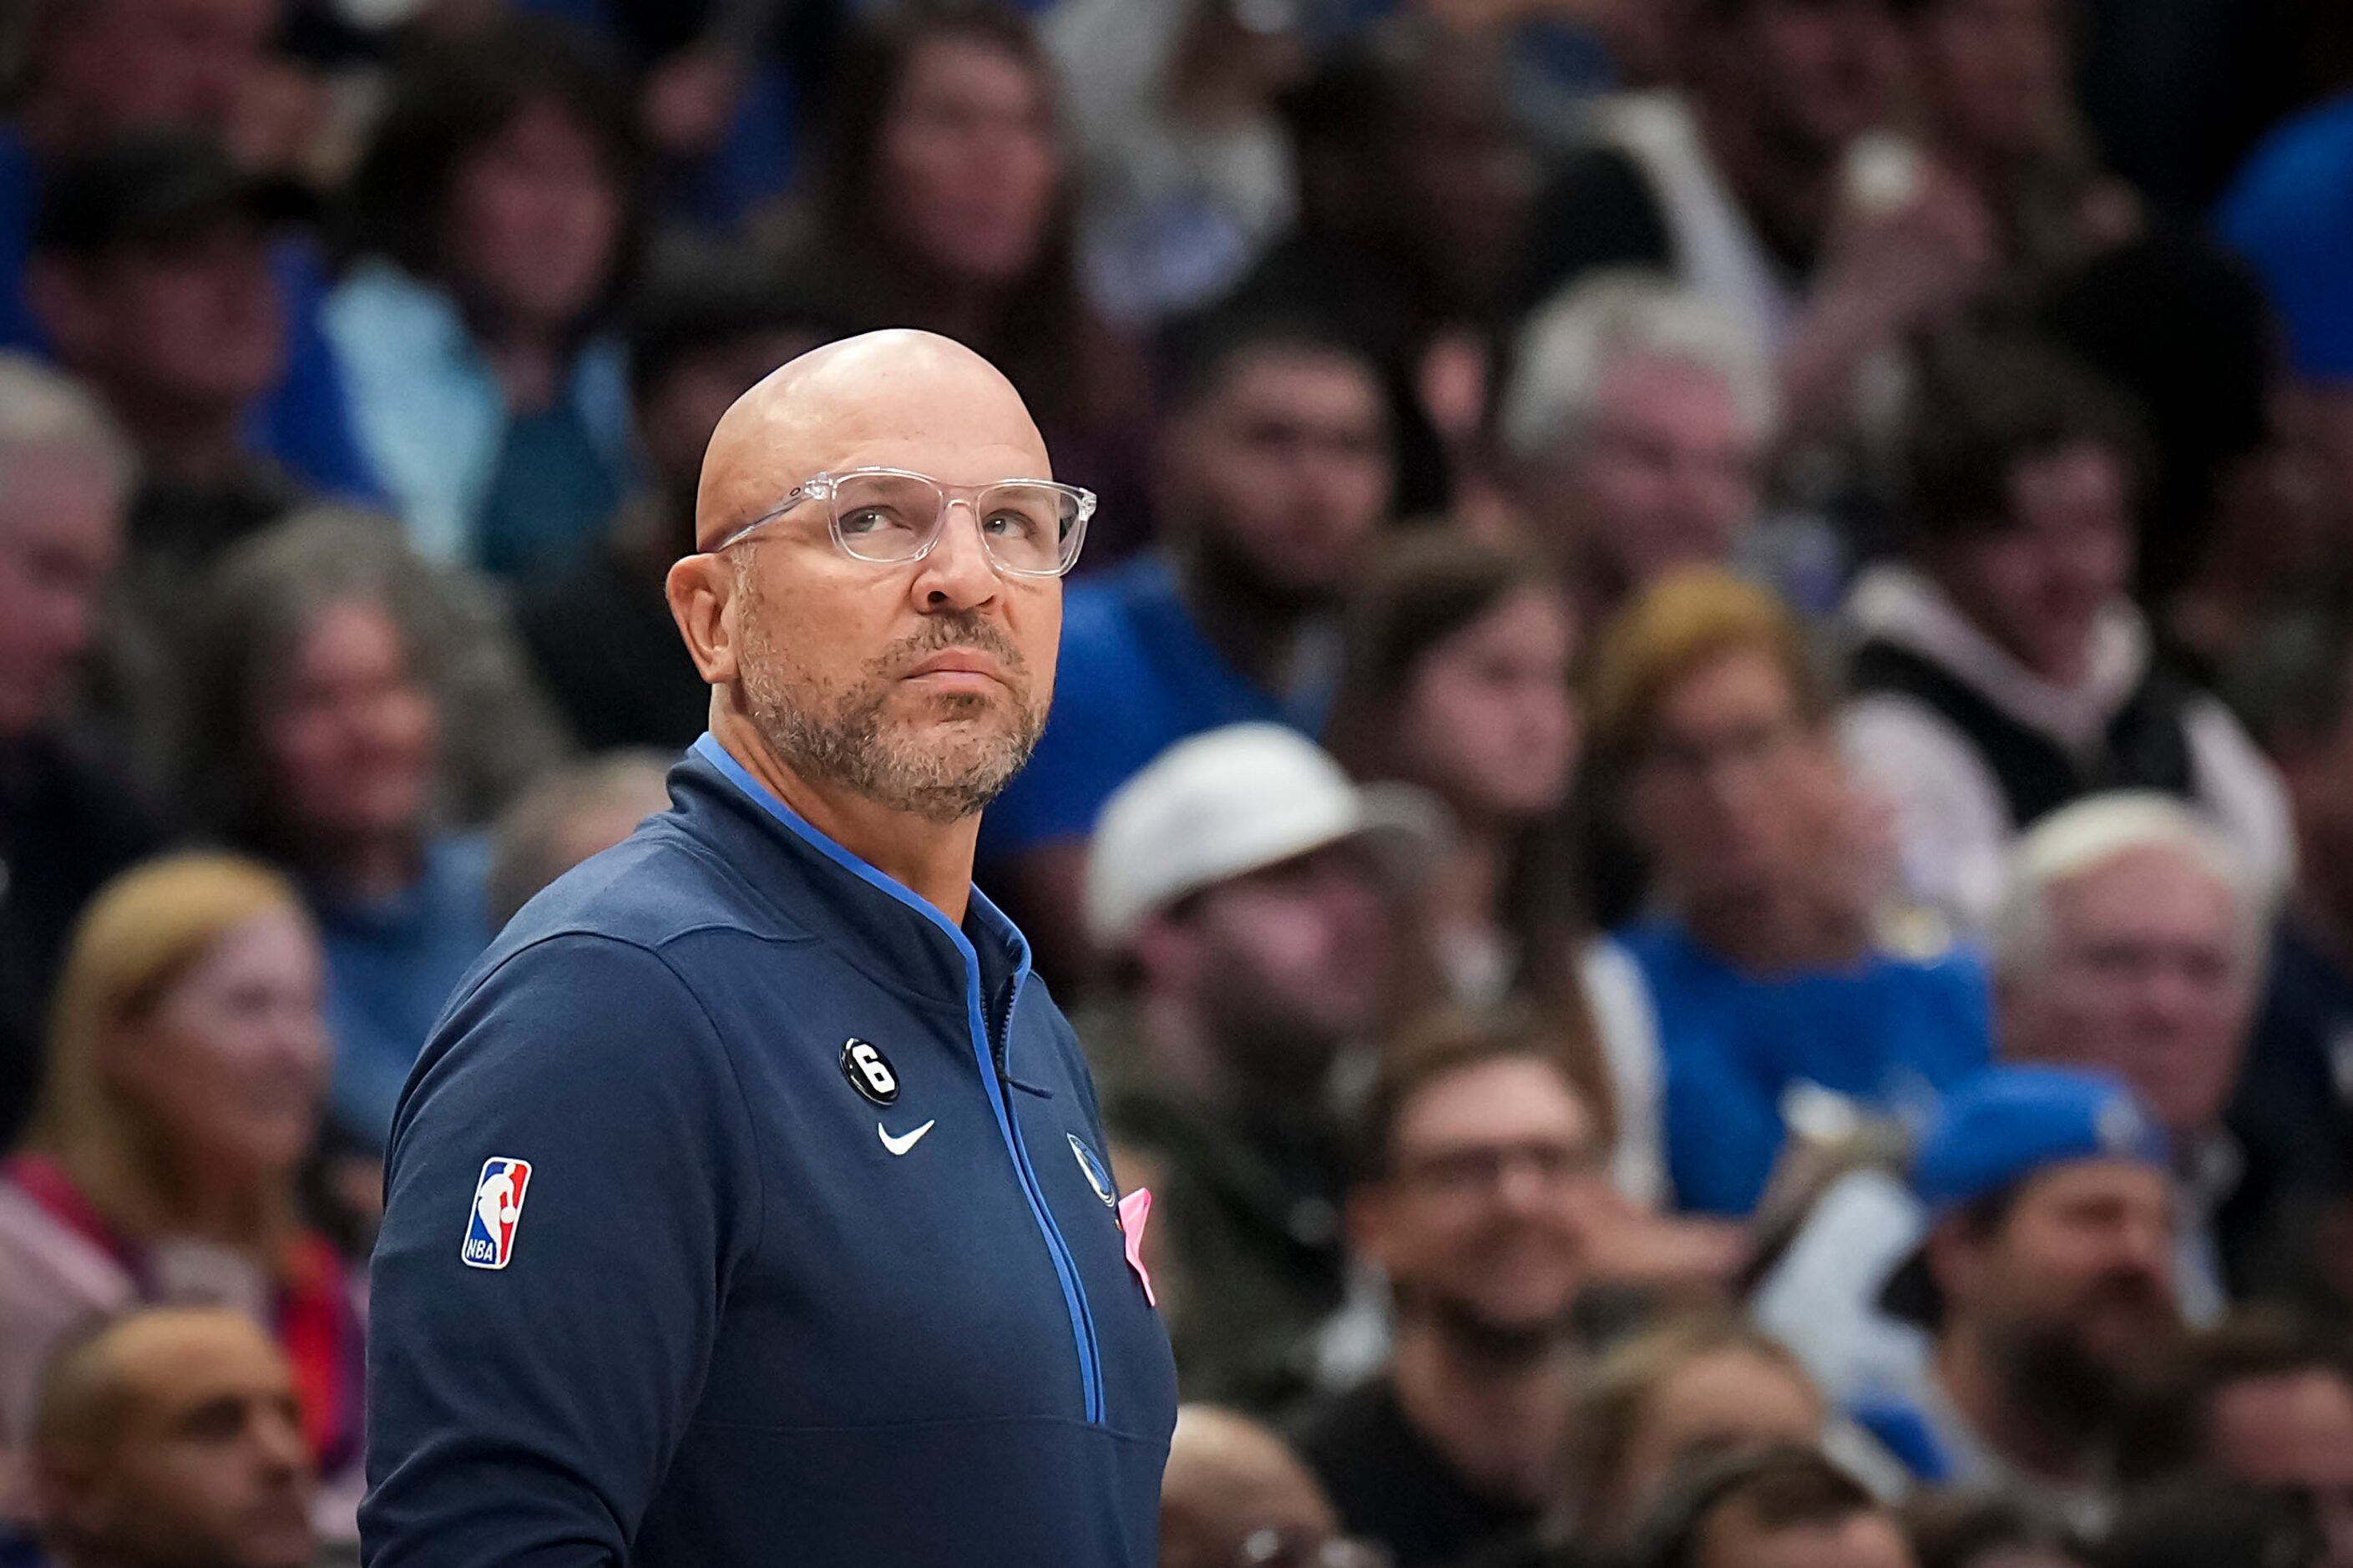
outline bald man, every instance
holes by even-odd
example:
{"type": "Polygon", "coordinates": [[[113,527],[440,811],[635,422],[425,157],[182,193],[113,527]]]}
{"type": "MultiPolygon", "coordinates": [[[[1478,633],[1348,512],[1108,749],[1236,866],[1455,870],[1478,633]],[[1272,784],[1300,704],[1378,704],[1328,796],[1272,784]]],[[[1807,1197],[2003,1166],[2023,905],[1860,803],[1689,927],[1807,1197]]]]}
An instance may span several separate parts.
{"type": "Polygon", "coordinates": [[[985,362],[941,338],[886,331],[828,345],[773,374],[725,415],[707,450],[697,507],[698,547],[668,579],[674,618],[712,693],[710,730],[670,776],[671,807],[533,900],[462,983],[407,1085],[388,1150],[387,1209],[375,1265],[364,1558],[377,1568],[793,1565],[797,1568],[1106,1568],[1153,1562],[1158,1489],[1175,1411],[1174,1366],[1136,1256],[1146,1201],[1117,1189],[1082,1056],[1014,929],[969,881],[978,812],[1022,763],[1046,719],[1059,640],[1061,574],[1076,557],[1092,496],[1053,480],[1039,435],[1008,382],[985,362]]]}
{"type": "Polygon", "coordinates": [[[317,1556],[311,1513],[314,1479],[291,1369],[275,1342],[245,1313],[212,1309],[151,1309],[120,1318],[62,1349],[45,1371],[32,1419],[31,1473],[42,1544],[55,1568],[306,1568],[317,1556]]]}

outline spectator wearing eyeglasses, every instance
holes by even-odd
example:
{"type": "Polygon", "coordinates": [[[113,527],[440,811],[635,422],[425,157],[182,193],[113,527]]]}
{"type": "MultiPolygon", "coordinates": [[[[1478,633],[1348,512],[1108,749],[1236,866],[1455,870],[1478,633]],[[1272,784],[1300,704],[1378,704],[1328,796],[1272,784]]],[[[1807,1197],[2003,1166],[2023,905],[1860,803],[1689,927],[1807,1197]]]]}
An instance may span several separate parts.
{"type": "Polygon", "coordinates": [[[1990,998],[1983,969],[1972,956],[1889,916],[1883,829],[1874,803],[1846,773],[1831,734],[1831,690],[1794,616],[1767,591],[1714,568],[1694,568],[1662,580],[1605,632],[1590,684],[1595,752],[1611,805],[1653,868],[1656,912],[1617,933],[1641,970],[1664,1064],[1666,1146],[1674,1202],[1688,1211],[1742,1217],[1756,1208],[1786,1143],[1785,1100],[1804,1083],[1883,1113],[1919,1100],[1985,1063],[1990,1049],[1990,998]]]}
{"type": "Polygon", "coordinates": [[[1741,563],[1784,584],[1803,604],[1826,610],[1835,591],[1839,550],[1827,537],[1765,525],[1760,508],[1779,424],[1779,388],[1767,345],[1736,313],[1685,286],[1641,272],[1605,270],[1565,288],[1523,324],[1497,416],[1507,479],[1535,542],[1558,557],[1577,584],[1589,622],[1601,626],[1633,596],[1679,566],[1741,563]]]}
{"type": "Polygon", "coordinates": [[[1388,1557],[1376,1547],[1343,1537],[1333,1507],[1312,1474],[1274,1431],[1232,1410],[1190,1403],[1179,1408],[1162,1486],[1159,1563],[1162,1568],[1392,1568],[1388,1557]]]}
{"type": "Polygon", "coordinates": [[[1358,1252],[1387,1278],[1398,1321],[1392,1364],[1379,1376],[1308,1409],[1297,1424],[1297,1444],[1351,1528],[1389,1548],[1401,1568],[1448,1563],[1532,1527],[1548,1500],[1569,1445],[1577,1371],[1569,1317],[1591,1268],[1591,1220],[1610,1202],[1606,1142],[1557,1045],[1540,1028],[1439,1022],[1392,1045],[1363,1110],[1358,1181],[1349,1195],[1349,1230],[1358,1252]]]}
{"type": "Polygon", "coordinates": [[[2264,958],[2270,901],[2227,840],[2187,806],[2163,795],[2118,793],[2084,799],[2043,820],[2019,843],[1993,935],[2000,1058],[2110,1072],[2127,1083],[2170,1137],[2177,1213],[2176,1285],[2191,1322],[2211,1322],[2253,1265],[2258,1236],[2280,1194],[2251,1177],[2241,1146],[2223,1119],[2245,1055],[2264,958]]]}
{"type": "Polygon", "coordinates": [[[2128,1487],[2147,1487],[2201,1475],[2284,1495],[2306,1510],[2327,1543],[2325,1568],[2353,1568],[2353,1356],[2340,1331],[2280,1310],[2253,1309],[2189,1337],[2149,1372],[2121,1428],[2118,1470],[2128,1487]]]}

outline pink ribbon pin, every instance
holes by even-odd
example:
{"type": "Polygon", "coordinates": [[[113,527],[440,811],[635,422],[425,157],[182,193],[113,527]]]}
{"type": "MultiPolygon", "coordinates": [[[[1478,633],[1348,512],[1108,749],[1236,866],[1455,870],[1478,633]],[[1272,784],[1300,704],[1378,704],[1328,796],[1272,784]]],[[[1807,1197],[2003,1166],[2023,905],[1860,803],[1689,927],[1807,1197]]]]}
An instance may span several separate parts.
{"type": "Polygon", "coordinates": [[[1153,1199],[1148,1189],[1139,1188],[1123,1197],[1116,1207],[1123,1234],[1126,1261],[1143,1285],[1148,1304],[1156,1309],[1156,1297],[1141,1253],[1142,1243],[1153,1199]]]}

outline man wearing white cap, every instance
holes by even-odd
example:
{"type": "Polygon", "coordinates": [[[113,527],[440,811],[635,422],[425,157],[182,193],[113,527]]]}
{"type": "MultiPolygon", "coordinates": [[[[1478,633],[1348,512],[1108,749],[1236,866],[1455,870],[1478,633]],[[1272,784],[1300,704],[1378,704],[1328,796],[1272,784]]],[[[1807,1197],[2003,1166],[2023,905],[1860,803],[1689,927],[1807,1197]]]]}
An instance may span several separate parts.
{"type": "Polygon", "coordinates": [[[1188,1396],[1262,1407],[1303,1388],[1301,1348],[1317,1324],[1342,1305],[1346,1272],[1337,1210],[1345,1173],[1341,1136],[1326,1096],[1333,1062],[1375,1030],[1381,1009],[1388,934],[1379,877],[1409,869],[1438,833],[1429,806],[1409,793],[1358,789],[1316,746],[1281,726],[1250,723],[1210,731],[1173,746],[1111,796],[1096,826],[1084,887],[1090,936],[1117,964],[1117,1001],[1077,1026],[1096,1065],[1107,1127],[1125,1163],[1121,1175],[1156,1192],[1152,1264],[1188,1396]]]}

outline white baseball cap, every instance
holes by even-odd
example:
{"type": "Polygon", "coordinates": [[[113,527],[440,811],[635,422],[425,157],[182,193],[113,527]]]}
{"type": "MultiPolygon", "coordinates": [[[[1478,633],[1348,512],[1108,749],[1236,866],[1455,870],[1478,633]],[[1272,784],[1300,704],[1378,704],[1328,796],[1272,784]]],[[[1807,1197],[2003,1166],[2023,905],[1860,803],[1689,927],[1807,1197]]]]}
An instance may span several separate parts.
{"type": "Polygon", "coordinates": [[[1124,948],[1146,916],[1200,889],[1345,840],[1361,837],[1393,870],[1409,875],[1427,863],[1447,835],[1443,809],[1423,791],[1400,784],[1358,787],[1322,749],[1289,728],[1250,722],[1204,732],[1170,747],[1111,795],[1097,821],[1086,869],[1085,912],[1092,939],[1107,951],[1124,948]]]}

